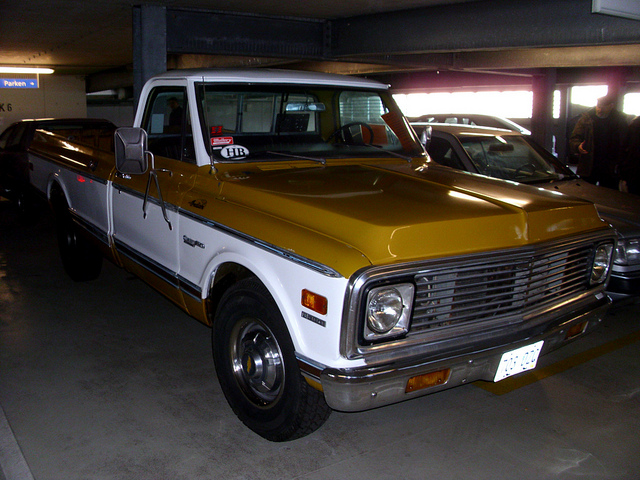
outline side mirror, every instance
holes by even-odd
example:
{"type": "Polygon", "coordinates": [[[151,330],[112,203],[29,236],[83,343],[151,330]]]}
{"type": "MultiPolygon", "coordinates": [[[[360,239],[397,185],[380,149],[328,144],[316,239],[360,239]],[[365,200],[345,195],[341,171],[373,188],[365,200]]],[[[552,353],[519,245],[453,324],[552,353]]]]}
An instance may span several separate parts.
{"type": "Polygon", "coordinates": [[[116,129],[114,136],[116,169],[121,173],[126,174],[142,174],[146,172],[148,168],[147,153],[147,134],[144,129],[132,127],[124,127],[116,129]]]}

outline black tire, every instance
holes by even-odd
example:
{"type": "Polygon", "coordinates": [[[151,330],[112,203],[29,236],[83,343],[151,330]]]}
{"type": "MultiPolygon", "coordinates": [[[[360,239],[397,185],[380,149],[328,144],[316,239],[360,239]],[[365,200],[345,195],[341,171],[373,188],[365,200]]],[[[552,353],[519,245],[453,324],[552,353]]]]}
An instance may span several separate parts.
{"type": "Polygon", "coordinates": [[[322,393],[310,386],[301,375],[295,356],[293,345],[279,310],[265,287],[254,278],[247,278],[236,283],[223,295],[216,314],[213,331],[213,354],[217,373],[221,387],[229,404],[241,421],[254,432],[268,440],[277,442],[292,440],[310,434],[323,424],[331,412],[322,393]]]}
{"type": "Polygon", "coordinates": [[[52,200],[54,208],[59,251],[64,269],[68,276],[73,280],[78,282],[94,280],[98,277],[101,271],[103,258],[98,248],[87,239],[80,233],[79,228],[73,221],[66,202],[61,193],[57,193],[52,200]]]}

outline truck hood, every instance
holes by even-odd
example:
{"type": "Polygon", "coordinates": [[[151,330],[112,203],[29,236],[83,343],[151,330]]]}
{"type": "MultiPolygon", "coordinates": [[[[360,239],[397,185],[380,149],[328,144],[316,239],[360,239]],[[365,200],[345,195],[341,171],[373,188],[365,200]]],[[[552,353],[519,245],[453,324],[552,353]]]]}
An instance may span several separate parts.
{"type": "Polygon", "coordinates": [[[546,188],[555,190],[563,193],[594,202],[602,218],[616,228],[621,236],[628,238],[632,236],[636,237],[640,235],[640,197],[638,196],[590,184],[582,180],[576,179],[574,180],[560,181],[554,182],[551,186],[546,188]]]}
{"type": "MultiPolygon", "coordinates": [[[[257,165],[238,171],[220,172],[218,179],[222,181],[219,199],[280,219],[332,239],[360,252],[372,264],[387,264],[521,246],[604,227],[592,204],[543,190],[511,185],[505,182],[457,172],[439,166],[413,165],[406,163],[353,164],[331,165],[303,168],[271,164],[257,165]]],[[[284,240],[280,237],[278,246],[312,258],[319,258],[292,238],[284,240]]]]}

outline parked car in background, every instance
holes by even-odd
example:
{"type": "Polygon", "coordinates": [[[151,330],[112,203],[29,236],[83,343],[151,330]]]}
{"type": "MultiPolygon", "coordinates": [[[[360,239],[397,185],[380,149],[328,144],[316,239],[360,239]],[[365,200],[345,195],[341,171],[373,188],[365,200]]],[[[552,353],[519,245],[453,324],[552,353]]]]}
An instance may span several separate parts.
{"type": "Polygon", "coordinates": [[[30,171],[28,153],[31,144],[36,134],[44,135],[48,132],[63,136],[72,141],[106,149],[113,149],[113,134],[116,128],[114,124],[106,120],[98,119],[71,118],[67,119],[35,119],[23,120],[12,124],[4,130],[0,136],[0,195],[16,203],[22,208],[29,197],[30,186],[30,171]],[[98,137],[95,132],[102,132],[98,137]],[[99,145],[94,144],[99,141],[99,145]]]}
{"type": "Polygon", "coordinates": [[[528,129],[506,118],[498,116],[481,114],[451,113],[444,113],[442,114],[427,114],[417,117],[413,117],[409,119],[411,123],[420,123],[418,122],[430,123],[468,125],[473,125],[500,128],[517,131],[525,135],[530,135],[531,133],[528,129]]]}
{"type": "Polygon", "coordinates": [[[614,299],[640,294],[640,197],[587,183],[581,179],[549,152],[537,144],[528,136],[510,130],[464,125],[412,123],[419,136],[428,127],[432,132],[426,146],[431,159],[439,164],[465,171],[529,185],[589,200],[595,203],[602,218],[614,226],[619,235],[613,270],[607,293],[614,299]]]}

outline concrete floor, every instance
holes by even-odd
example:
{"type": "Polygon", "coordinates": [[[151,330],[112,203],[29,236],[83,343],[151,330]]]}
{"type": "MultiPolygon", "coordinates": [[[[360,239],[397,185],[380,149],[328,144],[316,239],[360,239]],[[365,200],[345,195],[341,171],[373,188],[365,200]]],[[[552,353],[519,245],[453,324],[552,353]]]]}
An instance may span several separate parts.
{"type": "Polygon", "coordinates": [[[275,444],[262,439],[240,424],[226,403],[216,379],[210,349],[210,330],[186,315],[140,281],[108,263],[99,279],[90,283],[74,283],[65,276],[59,262],[51,221],[46,215],[30,221],[23,221],[8,202],[0,203],[0,480],[67,480],[290,479],[319,480],[353,478],[390,479],[520,480],[575,479],[640,479],[640,303],[615,308],[598,331],[540,360],[538,373],[491,384],[481,382],[371,411],[351,414],[335,412],[318,432],[294,442],[275,444]]]}

